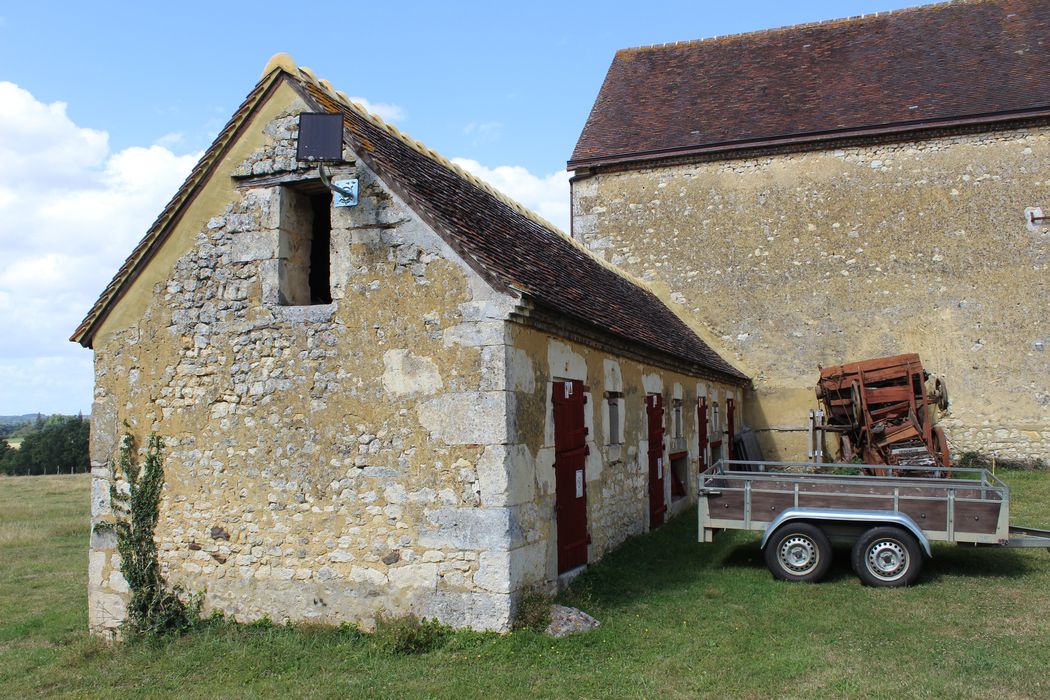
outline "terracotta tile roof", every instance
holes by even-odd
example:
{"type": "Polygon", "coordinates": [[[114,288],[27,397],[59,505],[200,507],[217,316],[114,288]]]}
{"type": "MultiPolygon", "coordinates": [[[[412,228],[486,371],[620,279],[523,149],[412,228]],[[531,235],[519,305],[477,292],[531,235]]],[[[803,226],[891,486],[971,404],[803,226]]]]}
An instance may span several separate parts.
{"type": "Polygon", "coordinates": [[[832,138],[1050,115],[1050,0],[964,0],[879,14],[698,41],[621,50],[616,54],[569,163],[569,167],[761,146],[784,141],[820,142],[832,138]]]}
{"type": "MultiPolygon", "coordinates": [[[[242,121],[247,104],[256,105],[259,95],[279,77],[286,77],[321,110],[343,113],[349,146],[470,265],[497,288],[513,291],[537,306],[604,334],[609,334],[690,365],[740,380],[748,378],[715,353],[673,312],[641,283],[593,254],[535,214],[348,99],[305,68],[297,68],[286,55],[272,58],[266,75],[238,112],[242,121]]],[[[168,230],[162,215],[77,331],[72,339],[89,345],[92,330],[119,291],[126,286],[141,267],[141,251],[158,246],[168,230]]],[[[178,209],[194,178],[193,174],[167,209],[178,209]]],[[[201,163],[216,161],[218,140],[205,155],[201,163]]],[[[238,129],[233,120],[224,132],[238,129]]]]}
{"type": "Polygon", "coordinates": [[[305,90],[325,111],[342,111],[351,148],[469,263],[495,286],[516,291],[534,303],[593,328],[658,351],[685,362],[740,379],[747,378],[714,352],[675,314],[642,284],[595,256],[552,225],[437,154],[331,90],[330,86],[305,72],[300,82],[305,90]]]}

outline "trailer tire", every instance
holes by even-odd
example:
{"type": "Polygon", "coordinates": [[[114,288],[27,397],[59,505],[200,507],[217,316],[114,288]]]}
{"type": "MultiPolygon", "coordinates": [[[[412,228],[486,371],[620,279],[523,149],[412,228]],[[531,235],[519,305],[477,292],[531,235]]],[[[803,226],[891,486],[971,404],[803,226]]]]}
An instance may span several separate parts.
{"type": "Polygon", "coordinates": [[[875,587],[899,587],[911,585],[918,577],[922,567],[922,552],[916,538],[910,533],[898,527],[881,526],[869,529],[858,538],[853,547],[851,561],[854,570],[864,584],[875,587]]]}
{"type": "Polygon", "coordinates": [[[829,539],[819,527],[810,523],[797,522],[783,525],[772,535],[767,543],[764,554],[766,563],[773,576],[780,580],[796,582],[817,582],[825,576],[831,564],[832,550],[829,539]]]}

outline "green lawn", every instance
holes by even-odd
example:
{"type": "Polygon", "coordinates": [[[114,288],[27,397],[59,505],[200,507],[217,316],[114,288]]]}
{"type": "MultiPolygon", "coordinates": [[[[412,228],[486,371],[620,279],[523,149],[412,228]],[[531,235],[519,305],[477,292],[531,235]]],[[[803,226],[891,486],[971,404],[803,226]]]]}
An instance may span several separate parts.
{"type": "Polygon", "coordinates": [[[19,437],[15,438],[7,438],[6,441],[10,446],[16,449],[20,448],[24,439],[23,437],[19,437]]]}
{"type": "MultiPolygon", "coordinates": [[[[716,697],[1050,697],[1050,555],[1045,550],[1011,551],[938,547],[918,585],[908,589],[878,590],[862,587],[850,573],[845,552],[839,554],[829,581],[815,586],[775,583],[763,566],[755,540],[742,535],[724,536],[712,546],[695,544],[695,518],[687,514],[653,535],[633,540],[579,578],[566,599],[603,620],[599,632],[558,641],[524,631],[505,636],[459,633],[441,650],[412,658],[381,653],[368,637],[332,629],[217,626],[177,640],[110,647],[86,635],[88,476],[0,478],[0,697],[70,696],[87,697],[398,697],[716,697]]],[[[1050,472],[1004,474],[1015,495],[1013,522],[1050,528],[1050,472]]]]}

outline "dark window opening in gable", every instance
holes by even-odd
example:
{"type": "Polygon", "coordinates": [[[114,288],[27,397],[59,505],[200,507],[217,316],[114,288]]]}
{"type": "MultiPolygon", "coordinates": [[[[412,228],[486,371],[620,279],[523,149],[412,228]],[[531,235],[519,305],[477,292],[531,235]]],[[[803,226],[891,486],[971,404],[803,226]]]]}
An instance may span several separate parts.
{"type": "Polygon", "coordinates": [[[313,215],[312,227],[313,231],[310,260],[309,283],[311,299],[311,304],[327,304],[332,302],[330,277],[331,225],[331,207],[332,197],[331,193],[314,195],[310,198],[313,215]]]}
{"type": "Polygon", "coordinates": [[[322,188],[296,187],[286,186],[281,188],[280,196],[279,253],[279,301],[280,305],[301,306],[331,303],[330,261],[331,257],[331,193],[322,188]]]}

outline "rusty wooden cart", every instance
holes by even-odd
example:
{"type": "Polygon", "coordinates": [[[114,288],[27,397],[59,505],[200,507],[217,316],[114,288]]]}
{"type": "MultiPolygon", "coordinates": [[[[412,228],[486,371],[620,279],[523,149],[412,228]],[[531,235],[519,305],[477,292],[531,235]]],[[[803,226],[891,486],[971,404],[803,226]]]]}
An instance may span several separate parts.
{"type": "Polygon", "coordinates": [[[888,472],[883,465],[926,467],[928,472],[946,476],[951,465],[948,443],[941,427],[935,424],[935,408],[948,409],[948,392],[943,379],[937,378],[931,391],[925,385],[930,376],[925,370],[917,354],[903,354],[822,368],[815,393],[824,406],[827,423],[820,428],[839,433],[841,441],[838,457],[843,462],[858,461],[873,465],[870,473],[884,475],[888,472]]]}
{"type": "Polygon", "coordinates": [[[1050,531],[1009,526],[1009,489],[1002,481],[985,469],[955,468],[951,477],[930,477],[927,469],[889,465],[819,464],[804,462],[759,462],[722,459],[702,474],[700,485],[698,541],[711,543],[716,533],[723,530],[750,530],[763,532],[762,546],[767,566],[776,578],[792,581],[818,581],[827,571],[832,558],[831,540],[845,540],[853,543],[851,561],[855,572],[867,585],[887,587],[909,585],[918,577],[924,557],[932,556],[930,543],[935,541],[1011,547],[1046,547],[1050,552],[1050,531]],[[863,472],[876,466],[886,474],[876,475],[863,472]]]}

